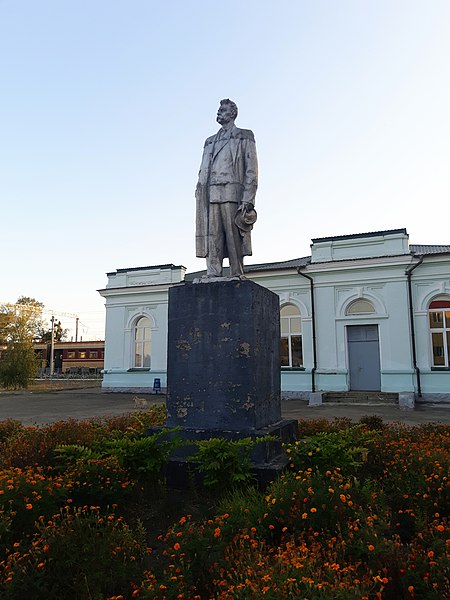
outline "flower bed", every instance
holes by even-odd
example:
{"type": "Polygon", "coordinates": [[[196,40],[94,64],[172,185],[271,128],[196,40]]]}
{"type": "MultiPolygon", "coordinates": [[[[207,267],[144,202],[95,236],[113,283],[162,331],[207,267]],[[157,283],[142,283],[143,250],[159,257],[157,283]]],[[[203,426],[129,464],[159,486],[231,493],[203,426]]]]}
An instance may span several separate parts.
{"type": "MultiPolygon", "coordinates": [[[[172,447],[170,443],[146,436],[146,429],[164,420],[162,407],[152,407],[146,412],[106,420],[66,421],[43,427],[24,427],[13,421],[0,422],[0,598],[124,600],[128,598],[198,600],[268,598],[349,599],[450,598],[450,426],[430,424],[410,428],[400,424],[386,425],[377,417],[365,417],[356,425],[344,419],[299,422],[305,438],[285,448],[291,467],[263,493],[248,484],[252,474],[243,472],[233,479],[216,456],[221,468],[210,480],[210,489],[193,489],[177,494],[164,488],[164,463],[172,447]]],[[[236,451],[218,443],[208,448],[208,467],[214,459],[214,452],[231,457],[236,451]]],[[[202,469],[201,452],[192,467],[202,469]]]]}

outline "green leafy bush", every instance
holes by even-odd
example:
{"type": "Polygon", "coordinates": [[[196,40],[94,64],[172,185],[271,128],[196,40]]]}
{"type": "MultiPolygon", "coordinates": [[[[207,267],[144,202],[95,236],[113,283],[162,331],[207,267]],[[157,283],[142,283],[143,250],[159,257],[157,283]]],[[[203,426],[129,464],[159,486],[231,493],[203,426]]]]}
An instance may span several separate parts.
{"type": "Polygon", "coordinates": [[[377,435],[360,425],[355,425],[342,430],[318,433],[306,439],[297,441],[292,444],[286,444],[285,449],[290,461],[290,465],[294,470],[312,468],[318,469],[322,471],[339,467],[342,473],[355,473],[367,458],[369,442],[377,435]]]}
{"type": "Polygon", "coordinates": [[[249,483],[253,479],[251,453],[257,442],[249,438],[245,438],[237,440],[229,440],[222,438],[213,438],[206,440],[200,440],[196,442],[197,450],[190,460],[195,463],[198,470],[203,475],[203,484],[211,489],[220,490],[224,490],[237,485],[249,483]]]}
{"type": "Polygon", "coordinates": [[[106,447],[110,453],[118,459],[120,465],[134,476],[149,475],[158,476],[161,472],[167,461],[170,455],[181,443],[175,429],[169,431],[164,429],[160,432],[146,437],[135,438],[125,437],[119,438],[115,440],[107,442],[106,447]]]}
{"type": "Polygon", "coordinates": [[[133,531],[122,519],[111,513],[101,514],[96,507],[86,507],[67,509],[56,515],[49,521],[42,520],[34,537],[31,548],[17,544],[0,565],[0,595],[3,600],[16,600],[20,598],[38,600],[47,600],[52,598],[60,600],[85,600],[100,599],[132,591],[131,582],[138,580],[142,572],[142,562],[146,554],[145,531],[140,523],[133,531]]]}

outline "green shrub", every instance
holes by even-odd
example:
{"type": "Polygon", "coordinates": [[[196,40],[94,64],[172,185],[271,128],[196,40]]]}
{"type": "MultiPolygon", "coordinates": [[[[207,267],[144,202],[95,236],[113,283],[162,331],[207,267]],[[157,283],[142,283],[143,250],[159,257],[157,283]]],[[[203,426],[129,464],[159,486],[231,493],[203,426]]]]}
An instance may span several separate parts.
{"type": "Polygon", "coordinates": [[[28,598],[34,600],[84,600],[103,599],[114,595],[132,591],[131,582],[139,580],[142,572],[142,562],[146,553],[145,537],[143,527],[139,524],[134,531],[119,518],[110,513],[103,515],[94,507],[84,507],[73,510],[65,510],[51,520],[40,524],[38,533],[34,537],[30,546],[25,543],[16,545],[13,551],[8,552],[6,560],[0,565],[0,593],[2,600],[15,600],[28,598]]]}
{"type": "Polygon", "coordinates": [[[222,438],[213,438],[206,440],[200,440],[196,442],[197,452],[190,458],[196,465],[196,467],[203,477],[203,484],[211,489],[218,491],[229,489],[239,484],[247,484],[253,479],[251,453],[257,442],[249,438],[245,438],[237,440],[229,440],[222,438]]]}
{"type": "Polygon", "coordinates": [[[120,465],[125,469],[135,476],[149,475],[158,476],[167,462],[170,455],[181,443],[180,439],[175,430],[165,430],[147,437],[135,438],[123,437],[106,443],[106,447],[109,452],[118,459],[120,465]]]}
{"type": "Polygon", "coordinates": [[[355,425],[351,427],[336,431],[318,433],[309,438],[285,445],[285,450],[289,458],[291,468],[304,470],[311,467],[322,471],[339,467],[343,473],[355,473],[367,458],[368,444],[376,434],[359,425],[355,425]]]}

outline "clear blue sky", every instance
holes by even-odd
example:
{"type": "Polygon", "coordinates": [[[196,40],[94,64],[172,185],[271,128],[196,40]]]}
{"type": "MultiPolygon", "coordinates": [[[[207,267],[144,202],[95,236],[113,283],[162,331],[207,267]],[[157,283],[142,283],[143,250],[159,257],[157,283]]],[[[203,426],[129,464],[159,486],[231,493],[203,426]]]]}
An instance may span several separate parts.
{"type": "Polygon", "coordinates": [[[103,300],[95,291],[106,286],[106,272],[119,268],[167,263],[183,264],[190,270],[203,269],[203,261],[194,257],[194,192],[204,139],[219,129],[214,119],[220,98],[229,97],[239,104],[238,126],[254,130],[260,163],[260,183],[257,196],[258,221],[253,236],[254,255],[246,263],[282,260],[308,255],[311,238],[393,228],[407,227],[411,243],[449,244],[450,152],[450,1],[446,0],[229,0],[222,2],[195,0],[0,0],[0,189],[1,213],[0,260],[0,301],[15,301],[19,295],[33,296],[55,310],[80,314],[84,339],[103,337],[103,300]]]}

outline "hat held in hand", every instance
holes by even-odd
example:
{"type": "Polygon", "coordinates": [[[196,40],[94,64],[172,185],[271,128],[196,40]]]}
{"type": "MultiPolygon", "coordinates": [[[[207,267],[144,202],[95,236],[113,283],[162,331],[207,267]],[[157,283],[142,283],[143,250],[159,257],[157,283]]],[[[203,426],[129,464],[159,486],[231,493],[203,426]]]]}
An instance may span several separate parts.
{"type": "Polygon", "coordinates": [[[247,232],[252,230],[253,226],[257,219],[257,214],[254,208],[247,209],[245,205],[243,205],[238,208],[235,218],[235,223],[238,228],[242,231],[247,232]]]}

